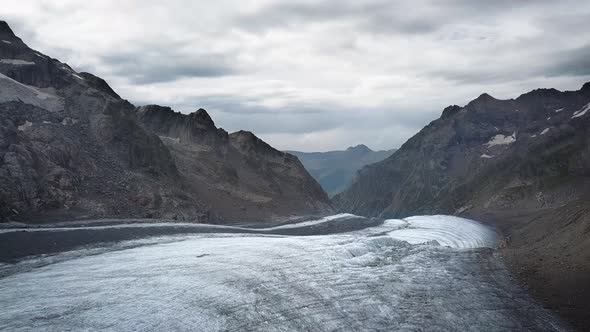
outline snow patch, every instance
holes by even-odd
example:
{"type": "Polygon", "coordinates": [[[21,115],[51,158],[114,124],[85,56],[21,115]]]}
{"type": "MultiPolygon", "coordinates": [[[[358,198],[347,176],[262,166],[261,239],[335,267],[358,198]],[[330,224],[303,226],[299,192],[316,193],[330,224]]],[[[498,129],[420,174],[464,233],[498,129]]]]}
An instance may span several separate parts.
{"type": "Polygon", "coordinates": [[[482,158],[489,159],[495,157],[491,155],[490,155],[483,153],[485,154],[483,154],[479,157],[482,158]]]}
{"type": "Polygon", "coordinates": [[[35,65],[35,63],[33,62],[23,60],[19,59],[0,59],[0,63],[4,64],[17,65],[35,65]]]}
{"type": "Polygon", "coordinates": [[[28,128],[32,126],[32,122],[28,121],[27,121],[22,125],[21,125],[16,128],[20,131],[24,131],[28,128]]]}
{"type": "Polygon", "coordinates": [[[2,42],[7,44],[11,44],[11,42],[6,40],[2,40],[2,42]]]}
{"type": "Polygon", "coordinates": [[[157,136],[162,140],[170,140],[176,143],[179,143],[180,142],[180,138],[176,138],[165,136],[157,136]]]}
{"type": "Polygon", "coordinates": [[[72,77],[73,75],[76,79],[77,78],[81,80],[84,80],[82,77],[76,74],[72,74],[72,77]]]}
{"type": "Polygon", "coordinates": [[[550,128],[546,128],[539,134],[541,135],[545,135],[548,131],[549,133],[550,128]]]}
{"type": "Polygon", "coordinates": [[[474,206],[470,205],[466,205],[468,206],[463,206],[456,210],[455,213],[456,214],[460,214],[472,208],[474,206]]]}
{"type": "Polygon", "coordinates": [[[547,120],[550,120],[551,118],[552,117],[547,117],[547,120]]]}
{"type": "Polygon", "coordinates": [[[34,54],[39,57],[44,59],[46,57],[40,54],[35,52],[34,54]]]}
{"type": "Polygon", "coordinates": [[[581,109],[573,113],[572,119],[575,118],[580,117],[586,114],[590,109],[590,103],[588,103],[581,109]]]}
{"type": "Polygon", "coordinates": [[[561,108],[556,110],[553,112],[558,113],[564,110],[564,108],[561,108]]]}
{"type": "Polygon", "coordinates": [[[61,122],[62,125],[71,125],[76,124],[80,121],[77,119],[73,119],[69,117],[65,117],[61,122]]]}
{"type": "Polygon", "coordinates": [[[538,135],[534,134],[530,136],[532,137],[530,138],[533,138],[538,137],[536,136],[538,135]]]}
{"type": "Polygon", "coordinates": [[[484,144],[490,147],[498,145],[507,145],[516,142],[516,133],[514,132],[511,136],[507,136],[500,134],[495,136],[491,138],[489,142],[484,144]]]}

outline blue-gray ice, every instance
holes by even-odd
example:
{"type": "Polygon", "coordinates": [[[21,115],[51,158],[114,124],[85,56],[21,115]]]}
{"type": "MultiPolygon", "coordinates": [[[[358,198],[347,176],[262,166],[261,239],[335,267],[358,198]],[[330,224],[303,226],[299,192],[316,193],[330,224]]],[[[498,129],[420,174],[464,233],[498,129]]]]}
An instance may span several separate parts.
{"type": "Polygon", "coordinates": [[[556,318],[533,301],[511,278],[495,252],[496,234],[480,224],[464,219],[441,216],[429,216],[386,221],[379,226],[349,233],[317,236],[275,236],[260,234],[204,234],[155,238],[134,242],[140,246],[113,246],[111,250],[78,250],[75,255],[66,252],[47,260],[49,264],[0,278],[0,331],[80,331],[84,330],[137,331],[356,331],[364,330],[407,331],[433,330],[442,331],[511,331],[518,330],[555,331],[564,330],[556,318]]]}

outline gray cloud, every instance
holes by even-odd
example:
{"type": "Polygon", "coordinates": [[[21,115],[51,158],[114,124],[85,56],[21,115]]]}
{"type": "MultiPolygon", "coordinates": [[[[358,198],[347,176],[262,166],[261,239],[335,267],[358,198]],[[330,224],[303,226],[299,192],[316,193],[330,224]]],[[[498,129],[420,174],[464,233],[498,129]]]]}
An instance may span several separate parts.
{"type": "Polygon", "coordinates": [[[209,110],[217,125],[231,131],[241,129],[252,130],[280,149],[320,150],[339,149],[361,142],[379,150],[397,147],[432,120],[449,104],[464,105],[485,91],[498,98],[511,98],[538,87],[554,87],[561,90],[577,89],[590,78],[590,46],[583,27],[590,19],[590,2],[581,0],[495,1],[446,0],[402,1],[378,0],[305,1],[285,0],[217,0],[213,2],[181,0],[169,0],[164,4],[156,0],[105,0],[80,4],[78,0],[51,1],[31,0],[26,5],[16,2],[3,4],[3,14],[17,33],[33,48],[70,64],[74,69],[88,71],[106,79],[121,96],[139,104],[152,103],[170,106],[185,113],[203,107],[209,110]]]}
{"type": "Polygon", "coordinates": [[[556,61],[553,65],[549,65],[546,74],[552,76],[561,76],[565,75],[578,76],[586,76],[590,75],[590,43],[582,47],[570,50],[558,52],[555,56],[556,61]]]}
{"type": "Polygon", "coordinates": [[[166,50],[158,49],[158,53],[154,53],[152,46],[132,53],[105,55],[100,58],[102,65],[108,67],[116,74],[127,78],[133,82],[139,84],[144,84],[174,81],[179,79],[193,77],[214,77],[239,74],[239,71],[225,55],[213,54],[200,54],[186,55],[175,53],[174,50],[166,50]]]}
{"type": "Polygon", "coordinates": [[[321,1],[313,3],[291,2],[285,1],[262,9],[256,12],[241,16],[237,21],[240,26],[247,29],[262,30],[278,27],[298,26],[311,23],[340,22],[347,21],[351,24],[356,24],[364,29],[376,32],[387,32],[398,31],[406,33],[426,33],[436,30],[444,21],[431,17],[412,17],[402,7],[398,6],[399,2],[382,2],[342,1],[336,2],[321,1]]]}
{"type": "Polygon", "coordinates": [[[262,8],[254,12],[239,16],[237,21],[240,26],[247,29],[264,30],[280,27],[289,27],[315,23],[337,23],[346,22],[373,33],[425,34],[434,32],[446,25],[467,21],[494,24],[496,16],[519,10],[538,7],[542,8],[552,0],[526,1],[501,0],[497,1],[451,0],[411,1],[407,2],[399,1],[381,0],[365,1],[343,0],[338,2],[330,1],[302,2],[298,1],[282,1],[262,8]]]}

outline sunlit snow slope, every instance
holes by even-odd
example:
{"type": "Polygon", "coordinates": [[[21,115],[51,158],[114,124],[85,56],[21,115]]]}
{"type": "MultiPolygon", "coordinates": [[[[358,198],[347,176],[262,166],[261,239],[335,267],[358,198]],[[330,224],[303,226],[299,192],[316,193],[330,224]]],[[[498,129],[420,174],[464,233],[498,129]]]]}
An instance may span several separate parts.
{"type": "MultiPolygon", "coordinates": [[[[552,331],[563,329],[554,317],[529,299],[525,292],[516,286],[494,254],[496,234],[474,221],[444,216],[424,216],[397,220],[389,220],[378,226],[347,233],[315,236],[291,236],[260,234],[204,234],[162,237],[135,241],[127,247],[121,244],[108,248],[85,249],[51,258],[36,258],[52,263],[45,266],[37,266],[0,278],[0,329],[5,331],[60,330],[162,331],[167,330],[212,331],[273,331],[446,330],[479,331],[525,330],[552,331]]],[[[335,221],[352,222],[350,214],[310,224],[335,221]]]]}

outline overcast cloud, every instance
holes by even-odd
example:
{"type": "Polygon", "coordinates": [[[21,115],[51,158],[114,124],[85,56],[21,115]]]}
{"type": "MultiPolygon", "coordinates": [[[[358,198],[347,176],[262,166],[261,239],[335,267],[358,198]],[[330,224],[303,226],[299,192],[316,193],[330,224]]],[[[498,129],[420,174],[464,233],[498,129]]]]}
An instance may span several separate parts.
{"type": "Polygon", "coordinates": [[[280,150],[326,151],[363,143],[374,149],[396,148],[440,114],[448,104],[464,105],[485,91],[497,98],[511,98],[538,87],[554,87],[561,90],[574,90],[590,79],[590,0],[542,1],[512,1],[434,0],[430,1],[348,0],[329,1],[241,0],[192,1],[188,0],[80,1],[8,1],[2,4],[1,15],[29,46],[69,64],[78,71],[88,71],[107,80],[120,95],[138,105],[150,103],[167,105],[186,113],[202,107],[209,111],[217,125],[231,132],[240,129],[250,130],[280,150]]]}

